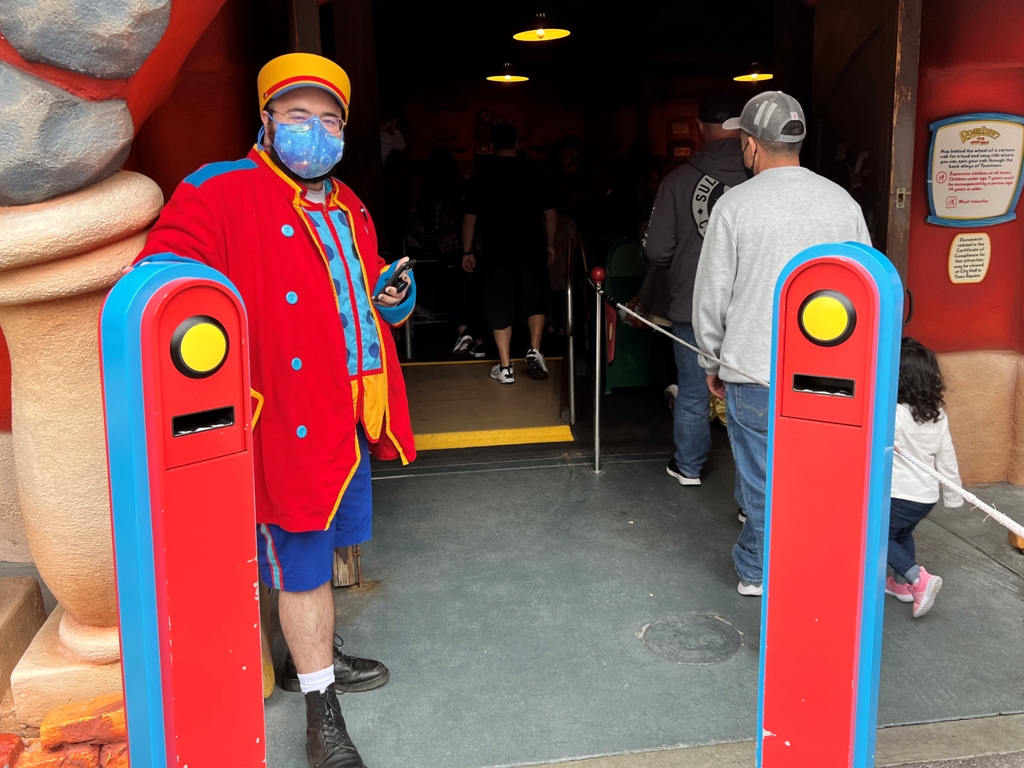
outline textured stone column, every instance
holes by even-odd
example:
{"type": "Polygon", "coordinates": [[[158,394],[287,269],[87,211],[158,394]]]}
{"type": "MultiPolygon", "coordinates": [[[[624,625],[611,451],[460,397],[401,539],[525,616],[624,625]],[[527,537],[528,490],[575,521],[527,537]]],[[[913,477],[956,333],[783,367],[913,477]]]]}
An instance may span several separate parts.
{"type": "Polygon", "coordinates": [[[144,245],[146,228],[154,221],[162,205],[162,195],[155,183],[140,174],[121,172],[98,184],[44,203],[0,209],[0,322],[11,353],[14,451],[20,505],[32,556],[42,577],[64,609],[56,634],[48,622],[11,677],[17,707],[30,697],[33,713],[80,698],[77,687],[95,691],[95,680],[88,681],[91,665],[105,681],[121,681],[111,668],[119,658],[104,430],[98,354],[98,317],[106,292],[144,245]],[[67,659],[68,673],[61,673],[60,657],[67,659]]]}

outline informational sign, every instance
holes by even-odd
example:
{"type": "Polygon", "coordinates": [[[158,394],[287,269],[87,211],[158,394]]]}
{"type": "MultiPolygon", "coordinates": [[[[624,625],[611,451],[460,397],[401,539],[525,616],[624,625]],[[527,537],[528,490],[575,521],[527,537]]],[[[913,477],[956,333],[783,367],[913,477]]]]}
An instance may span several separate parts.
{"type": "Polygon", "coordinates": [[[960,233],[955,236],[951,244],[949,253],[948,270],[950,281],[955,284],[970,284],[982,282],[987,274],[991,258],[991,239],[987,233],[960,233]]]}
{"type": "Polygon", "coordinates": [[[999,113],[976,113],[941,120],[930,124],[932,135],[929,156],[928,182],[930,214],[927,221],[934,224],[961,227],[979,227],[1007,222],[1016,218],[1015,209],[1021,193],[1021,172],[1024,159],[1024,117],[999,113]]]}
{"type": "Polygon", "coordinates": [[[691,118],[683,118],[678,117],[674,118],[669,118],[667,122],[667,133],[670,140],[687,139],[692,139],[694,135],[691,118]]]}

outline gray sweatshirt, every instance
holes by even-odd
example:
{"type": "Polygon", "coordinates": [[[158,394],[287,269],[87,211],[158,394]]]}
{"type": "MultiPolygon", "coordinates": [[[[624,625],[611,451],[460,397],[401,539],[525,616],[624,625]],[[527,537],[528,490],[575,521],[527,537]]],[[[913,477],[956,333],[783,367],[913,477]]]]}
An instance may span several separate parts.
{"type": "Polygon", "coordinates": [[[661,183],[656,197],[644,243],[646,256],[652,264],[669,270],[671,299],[667,318],[676,322],[691,322],[694,282],[704,234],[713,206],[727,189],[747,180],[742,163],[742,150],[738,139],[732,138],[711,142],[693,156],[688,163],[670,172],[661,183]]]}
{"type": "MultiPolygon", "coordinates": [[[[799,252],[811,246],[829,242],[855,241],[870,245],[870,237],[860,207],[843,188],[803,167],[785,167],[765,170],[747,182],[726,192],[714,207],[704,240],[696,277],[692,321],[699,348],[764,380],[770,380],[770,366],[773,304],[776,281],[787,263],[799,252]]],[[[742,376],[700,357],[700,362],[709,375],[718,374],[725,382],[752,383],[742,376]]]]}

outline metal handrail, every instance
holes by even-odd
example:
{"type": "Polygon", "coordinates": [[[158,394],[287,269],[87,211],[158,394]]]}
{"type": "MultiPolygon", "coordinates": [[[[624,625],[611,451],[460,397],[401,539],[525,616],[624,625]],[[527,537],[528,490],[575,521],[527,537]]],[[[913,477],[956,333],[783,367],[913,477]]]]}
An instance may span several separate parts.
{"type": "Polygon", "coordinates": [[[603,352],[602,345],[604,319],[603,300],[601,293],[601,284],[595,282],[591,275],[592,271],[587,261],[585,246],[581,236],[579,244],[587,282],[595,291],[595,304],[594,327],[595,340],[594,349],[594,407],[593,418],[594,440],[594,473],[600,473],[601,446],[600,441],[601,384],[603,352]]]}
{"type": "Polygon", "coordinates": [[[600,417],[602,386],[601,382],[603,357],[602,342],[602,334],[604,322],[603,299],[600,290],[600,284],[590,280],[591,284],[595,286],[595,317],[594,382],[594,413],[593,417],[594,435],[594,473],[600,473],[600,417]]]}
{"type": "Polygon", "coordinates": [[[566,293],[566,304],[565,323],[568,342],[568,370],[569,422],[570,426],[576,426],[575,361],[573,293],[573,273],[574,239],[569,240],[567,246],[566,293]]]}
{"type": "MultiPolygon", "coordinates": [[[[406,357],[407,361],[411,361],[413,354],[413,330],[414,316],[411,312],[403,327],[403,335],[406,357]]],[[[401,258],[408,256],[406,238],[403,231],[402,242],[402,246],[401,258]]]]}

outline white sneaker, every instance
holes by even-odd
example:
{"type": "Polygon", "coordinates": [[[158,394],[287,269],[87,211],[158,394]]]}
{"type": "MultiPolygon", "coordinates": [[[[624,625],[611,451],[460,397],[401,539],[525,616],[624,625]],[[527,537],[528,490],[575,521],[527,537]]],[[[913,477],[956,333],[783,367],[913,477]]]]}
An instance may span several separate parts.
{"type": "Polygon", "coordinates": [[[493,366],[490,372],[490,377],[502,384],[515,384],[514,363],[508,367],[504,367],[499,364],[493,366]]]}
{"type": "Polygon", "coordinates": [[[543,353],[536,349],[530,349],[527,353],[525,359],[531,378],[536,379],[546,379],[548,376],[548,371],[543,353]]]}
{"type": "Polygon", "coordinates": [[[763,587],[762,583],[755,584],[741,580],[738,585],[737,589],[740,594],[746,596],[763,596],[763,587]]]}
{"type": "Polygon", "coordinates": [[[693,478],[684,474],[673,458],[668,461],[667,468],[667,474],[677,480],[681,486],[701,486],[701,481],[699,477],[693,478]]]}
{"type": "Polygon", "coordinates": [[[738,520],[741,524],[745,524],[747,520],[747,516],[743,510],[739,508],[738,515],[738,520]]]}
{"type": "Polygon", "coordinates": [[[461,334],[458,338],[452,351],[452,354],[465,354],[473,342],[472,336],[468,334],[461,334]]]}

